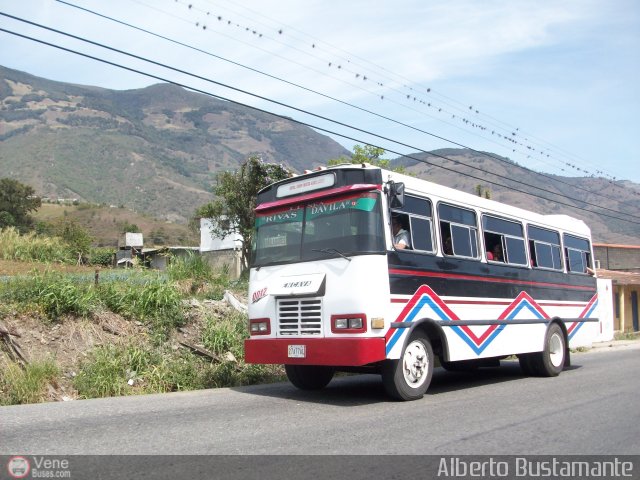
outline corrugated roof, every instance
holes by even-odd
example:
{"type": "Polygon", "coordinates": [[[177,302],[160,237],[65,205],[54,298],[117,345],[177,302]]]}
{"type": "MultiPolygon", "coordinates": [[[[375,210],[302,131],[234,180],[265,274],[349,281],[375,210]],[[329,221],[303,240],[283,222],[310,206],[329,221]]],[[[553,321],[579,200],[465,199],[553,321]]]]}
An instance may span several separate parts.
{"type": "Polygon", "coordinates": [[[609,244],[593,243],[593,246],[596,247],[616,248],[627,249],[640,249],[640,245],[629,245],[613,244],[609,244]]]}
{"type": "Polygon", "coordinates": [[[608,279],[612,280],[614,284],[623,285],[640,285],[640,273],[625,272],[619,271],[615,271],[603,269],[597,269],[596,273],[598,278],[608,279]]]}

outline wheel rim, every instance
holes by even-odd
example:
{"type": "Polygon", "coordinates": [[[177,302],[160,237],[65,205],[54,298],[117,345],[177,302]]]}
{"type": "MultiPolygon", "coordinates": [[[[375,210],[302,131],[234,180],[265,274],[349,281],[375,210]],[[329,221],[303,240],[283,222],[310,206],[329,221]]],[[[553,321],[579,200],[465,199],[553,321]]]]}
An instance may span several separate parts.
{"type": "Polygon", "coordinates": [[[554,333],[551,337],[549,341],[549,357],[551,362],[554,367],[558,368],[563,365],[565,351],[563,339],[559,333],[554,333]]]}
{"type": "Polygon", "coordinates": [[[429,364],[429,360],[427,351],[423,343],[417,340],[410,343],[405,350],[403,357],[403,373],[406,384],[413,388],[418,388],[426,381],[429,364]]]}

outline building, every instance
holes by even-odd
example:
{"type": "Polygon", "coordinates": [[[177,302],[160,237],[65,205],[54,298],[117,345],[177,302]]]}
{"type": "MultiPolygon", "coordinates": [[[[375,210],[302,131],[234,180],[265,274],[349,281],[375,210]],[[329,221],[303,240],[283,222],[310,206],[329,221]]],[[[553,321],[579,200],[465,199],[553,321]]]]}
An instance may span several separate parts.
{"type": "Polygon", "coordinates": [[[134,259],[140,255],[143,247],[143,233],[138,233],[128,232],[121,235],[118,240],[118,249],[116,252],[116,266],[122,268],[127,268],[132,266],[135,264],[134,259]]]}
{"type": "Polygon", "coordinates": [[[242,261],[241,257],[242,237],[238,234],[229,235],[223,238],[215,237],[212,234],[212,224],[210,219],[200,218],[200,253],[214,269],[224,269],[229,272],[229,276],[233,279],[239,278],[242,272],[242,261]]]}
{"type": "Polygon", "coordinates": [[[640,332],[639,318],[638,299],[640,296],[640,273],[616,271],[599,269],[597,275],[599,279],[609,279],[612,283],[613,319],[613,327],[615,331],[626,332],[640,332]]]}
{"type": "Polygon", "coordinates": [[[602,244],[594,243],[593,245],[597,268],[601,268],[606,270],[632,272],[640,273],[640,246],[607,244],[602,244]]]}
{"type": "Polygon", "coordinates": [[[598,278],[612,280],[612,295],[614,315],[614,330],[622,332],[640,332],[638,306],[638,298],[640,294],[640,246],[629,245],[603,244],[593,243],[598,278]]]}

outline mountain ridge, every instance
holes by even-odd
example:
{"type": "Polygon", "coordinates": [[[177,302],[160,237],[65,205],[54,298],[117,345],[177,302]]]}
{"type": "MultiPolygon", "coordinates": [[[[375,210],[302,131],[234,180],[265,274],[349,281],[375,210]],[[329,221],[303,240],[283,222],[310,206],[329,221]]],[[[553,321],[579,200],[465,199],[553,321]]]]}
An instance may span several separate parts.
{"type": "Polygon", "coordinates": [[[96,203],[121,204],[134,209],[153,210],[157,216],[173,221],[185,222],[197,207],[211,199],[210,187],[218,170],[235,168],[251,154],[258,154],[266,161],[283,163],[297,170],[319,165],[349,152],[333,140],[295,122],[193,92],[168,84],[157,84],[142,89],[119,91],[51,81],[0,66],[0,165],[5,174],[30,184],[43,196],[75,198],[96,203]]]}
{"type": "MultiPolygon", "coordinates": [[[[0,66],[0,177],[8,176],[33,186],[40,196],[72,198],[93,203],[123,206],[172,222],[185,223],[197,207],[211,200],[210,187],[219,171],[237,168],[250,154],[259,154],[265,161],[282,163],[298,172],[326,164],[329,159],[351,155],[346,149],[328,137],[287,119],[223,101],[170,84],[156,84],[145,88],[120,91],[49,80],[0,66]]],[[[640,225],[593,213],[587,202],[633,215],[640,210],[640,185],[627,181],[612,182],[603,178],[557,176],[526,169],[506,157],[467,149],[450,148],[411,154],[392,160],[392,166],[403,166],[413,175],[468,192],[489,191],[493,199],[541,213],[559,213],[581,218],[591,226],[595,242],[640,244],[640,225]],[[532,197],[516,190],[522,190],[548,199],[532,197]]]]}

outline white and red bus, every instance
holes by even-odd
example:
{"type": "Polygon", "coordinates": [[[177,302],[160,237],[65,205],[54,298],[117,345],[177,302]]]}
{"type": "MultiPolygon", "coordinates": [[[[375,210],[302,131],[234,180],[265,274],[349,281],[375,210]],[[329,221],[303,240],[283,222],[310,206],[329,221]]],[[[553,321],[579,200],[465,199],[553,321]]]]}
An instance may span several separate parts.
{"type": "Polygon", "coordinates": [[[583,222],[564,215],[542,215],[365,164],[337,166],[288,179],[268,186],[257,195],[256,230],[249,286],[249,338],[245,342],[245,356],[248,363],[283,364],[290,381],[300,389],[321,389],[329,383],[336,371],[380,373],[387,393],[400,400],[420,399],[429,386],[436,358],[445,369],[466,369],[495,364],[509,355],[517,355],[524,373],[540,376],[557,376],[569,363],[569,348],[590,345],[597,332],[597,299],[590,231],[583,222]],[[409,240],[405,249],[394,243],[392,221],[397,221],[409,240]]]}

